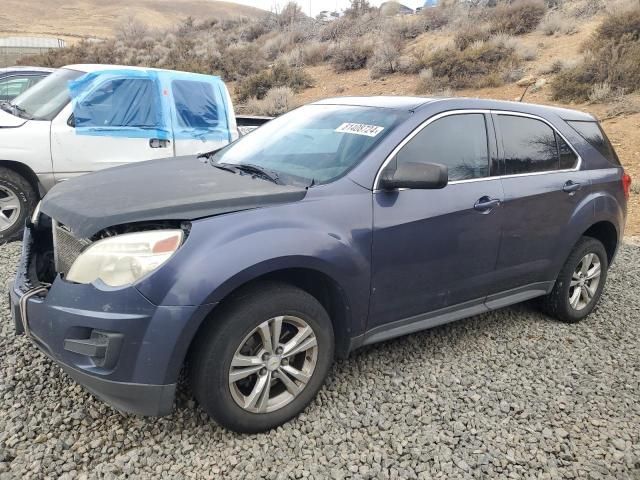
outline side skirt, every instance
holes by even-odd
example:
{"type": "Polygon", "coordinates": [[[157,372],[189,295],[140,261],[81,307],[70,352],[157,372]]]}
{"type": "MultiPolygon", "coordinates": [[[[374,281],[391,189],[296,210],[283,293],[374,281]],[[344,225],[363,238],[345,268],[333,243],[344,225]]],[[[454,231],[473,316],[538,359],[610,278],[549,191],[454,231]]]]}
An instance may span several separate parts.
{"type": "Polygon", "coordinates": [[[540,282],[484,297],[434,311],[395,321],[374,328],[359,336],[352,339],[349,351],[352,351],[362,346],[383,341],[424,330],[518,303],[544,295],[550,292],[554,285],[554,281],[540,282]]]}

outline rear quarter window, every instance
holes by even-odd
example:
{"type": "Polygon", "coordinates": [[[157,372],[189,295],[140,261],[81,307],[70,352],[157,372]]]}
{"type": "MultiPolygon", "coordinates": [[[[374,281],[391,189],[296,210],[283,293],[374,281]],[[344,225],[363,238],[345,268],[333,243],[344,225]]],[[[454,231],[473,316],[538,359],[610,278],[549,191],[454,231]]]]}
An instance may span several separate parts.
{"type": "Polygon", "coordinates": [[[616,165],[620,165],[619,159],[609,140],[604,132],[598,122],[593,121],[567,121],[567,123],[595,148],[600,153],[610,162],[616,165]]]}

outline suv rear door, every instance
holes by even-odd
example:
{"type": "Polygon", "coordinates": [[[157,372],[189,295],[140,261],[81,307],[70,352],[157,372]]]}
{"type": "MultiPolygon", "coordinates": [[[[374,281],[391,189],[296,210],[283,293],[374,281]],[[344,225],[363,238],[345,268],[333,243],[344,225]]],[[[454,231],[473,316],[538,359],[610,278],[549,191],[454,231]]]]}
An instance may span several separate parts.
{"type": "Polygon", "coordinates": [[[590,181],[588,172],[580,170],[582,160],[563,136],[548,121],[529,115],[504,112],[494,112],[494,122],[498,136],[498,143],[503,161],[504,215],[501,244],[497,267],[500,290],[526,289],[533,296],[536,289],[545,290],[557,275],[558,248],[561,248],[563,236],[567,235],[570,221],[590,190],[590,181]]]}
{"type": "Polygon", "coordinates": [[[398,325],[424,321],[412,317],[431,312],[436,316],[448,307],[467,302],[471,308],[481,309],[486,295],[492,292],[499,245],[502,216],[501,208],[497,203],[503,200],[502,185],[497,173],[495,136],[488,111],[461,111],[441,114],[428,120],[402,143],[389,163],[414,162],[440,163],[448,166],[450,183],[441,190],[419,190],[373,191],[372,293],[368,329],[404,328],[398,325]],[[384,324],[400,321],[391,327],[384,324]]]}

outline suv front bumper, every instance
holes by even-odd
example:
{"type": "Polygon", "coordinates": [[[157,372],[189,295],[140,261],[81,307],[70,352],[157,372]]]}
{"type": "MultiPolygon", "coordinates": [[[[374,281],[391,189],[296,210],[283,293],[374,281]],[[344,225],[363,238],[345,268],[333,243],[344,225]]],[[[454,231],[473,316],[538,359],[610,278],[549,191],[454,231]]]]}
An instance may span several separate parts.
{"type": "Polygon", "coordinates": [[[31,228],[27,227],[24,234],[22,255],[15,280],[9,291],[12,318],[18,334],[26,334],[38,348],[61,367],[67,374],[97,397],[119,410],[130,413],[153,416],[169,414],[172,409],[177,381],[186,347],[180,343],[190,319],[198,315],[198,307],[155,306],[134,287],[112,288],[70,283],[58,276],[51,286],[40,285],[30,266],[34,241],[31,228]]]}

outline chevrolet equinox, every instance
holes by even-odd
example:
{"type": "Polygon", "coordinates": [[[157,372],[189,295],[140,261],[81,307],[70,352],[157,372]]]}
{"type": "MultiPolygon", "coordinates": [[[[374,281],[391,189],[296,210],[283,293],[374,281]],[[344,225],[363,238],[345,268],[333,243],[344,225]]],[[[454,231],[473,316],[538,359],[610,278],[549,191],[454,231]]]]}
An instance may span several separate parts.
{"type": "Polygon", "coordinates": [[[343,358],[356,348],[538,297],[542,310],[561,321],[575,323],[595,309],[623,234],[630,182],[605,134],[594,117],[572,110],[489,100],[374,97],[330,99],[304,106],[274,120],[221,150],[198,156],[140,162],[74,178],[53,188],[26,225],[18,274],[10,291],[14,326],[86,389],[117,409],[143,415],[165,415],[172,411],[177,382],[184,366],[197,401],[212,418],[227,428],[243,432],[263,431],[284,423],[303,410],[319,391],[335,357],[343,358]]]}

